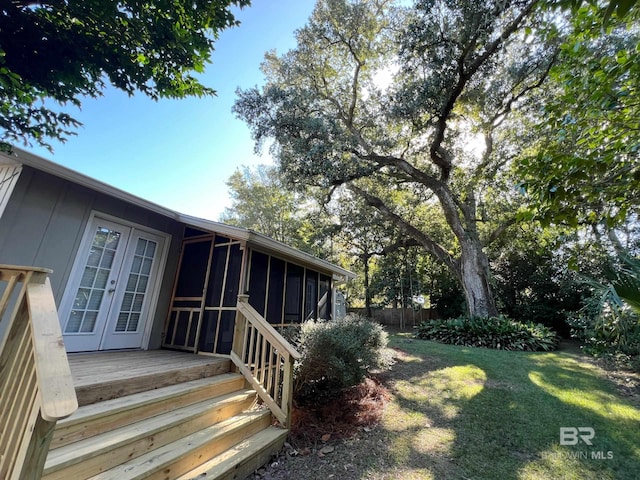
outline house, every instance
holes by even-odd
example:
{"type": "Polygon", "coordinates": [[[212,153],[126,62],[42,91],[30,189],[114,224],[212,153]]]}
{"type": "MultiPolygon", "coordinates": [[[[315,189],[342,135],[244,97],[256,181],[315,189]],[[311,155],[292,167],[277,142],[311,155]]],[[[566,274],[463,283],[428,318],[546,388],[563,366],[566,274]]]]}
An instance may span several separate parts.
{"type": "Polygon", "coordinates": [[[274,326],[299,323],[308,318],[331,318],[335,286],[352,276],[350,272],[252,231],[185,215],[154,204],[22,150],[14,149],[14,155],[0,154],[0,264],[39,266],[52,269],[51,280],[67,351],[72,352],[131,348],[154,349],[164,346],[188,351],[229,354],[237,296],[241,293],[249,294],[249,303],[274,326]]]}
{"type": "MultiPolygon", "coordinates": [[[[0,153],[0,264],[51,268],[50,283],[67,352],[107,352],[169,350],[233,360],[237,365],[229,367],[246,374],[247,382],[262,394],[278,395],[274,380],[265,385],[266,371],[276,369],[269,359],[279,348],[257,343],[257,334],[266,343],[276,330],[254,334],[255,322],[264,322],[275,327],[297,324],[309,318],[332,318],[336,286],[354,276],[351,272],[252,231],[186,215],[155,204],[15,147],[12,154],[0,153]],[[251,379],[248,375],[262,355],[263,371],[251,379]],[[234,339],[241,352],[233,353],[234,335],[244,331],[245,339],[234,339]],[[254,324],[236,325],[236,318],[251,318],[254,324]]],[[[70,355],[71,366],[99,357],[70,355]]],[[[0,322],[0,339],[7,336],[7,326],[0,322]]],[[[60,469],[60,476],[79,478],[60,469]]]]}

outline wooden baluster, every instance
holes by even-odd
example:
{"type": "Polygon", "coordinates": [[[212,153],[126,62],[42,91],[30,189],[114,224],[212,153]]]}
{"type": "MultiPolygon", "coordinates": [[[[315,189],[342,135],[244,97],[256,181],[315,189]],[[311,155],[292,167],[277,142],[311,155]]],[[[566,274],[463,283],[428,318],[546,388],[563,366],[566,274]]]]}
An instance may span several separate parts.
{"type": "Polygon", "coordinates": [[[267,364],[267,354],[268,346],[266,337],[263,336],[262,340],[261,353],[260,363],[259,382],[265,387],[265,380],[267,364]]]}
{"type": "Polygon", "coordinates": [[[283,386],[282,403],[281,407],[285,418],[284,427],[289,428],[291,421],[291,410],[293,391],[292,387],[293,379],[293,360],[289,355],[285,359],[283,379],[283,386]]]}
{"type": "Polygon", "coordinates": [[[281,394],[281,380],[282,358],[283,358],[280,352],[277,352],[275,367],[275,373],[274,392],[273,397],[275,402],[280,405],[279,399],[281,394]]]}

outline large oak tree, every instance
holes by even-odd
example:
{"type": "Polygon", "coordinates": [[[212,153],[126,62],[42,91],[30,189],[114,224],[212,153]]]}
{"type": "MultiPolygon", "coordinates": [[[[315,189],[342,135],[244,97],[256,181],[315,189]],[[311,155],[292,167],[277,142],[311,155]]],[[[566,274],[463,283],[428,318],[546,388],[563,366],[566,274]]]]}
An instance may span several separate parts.
{"type": "Polygon", "coordinates": [[[539,34],[545,26],[535,13],[536,0],[421,0],[411,9],[398,8],[383,0],[320,0],[308,24],[297,32],[297,47],[281,55],[268,53],[263,67],[268,81],[263,87],[240,91],[234,111],[249,124],[258,146],[267,141],[273,141],[273,150],[289,180],[299,186],[316,185],[335,193],[347,188],[381,213],[402,234],[425,249],[450,269],[463,288],[470,315],[486,316],[496,314],[488,261],[483,248],[510,224],[511,218],[486,219],[479,210],[486,194],[509,193],[504,187],[504,171],[524,138],[509,138],[511,115],[525,106],[531,92],[541,85],[555,56],[555,48],[539,34]],[[403,205],[439,204],[447,222],[453,250],[441,244],[395,200],[401,196],[403,205]],[[392,75],[392,83],[386,86],[383,79],[392,75]],[[482,148],[471,148],[481,138],[482,148]]]}

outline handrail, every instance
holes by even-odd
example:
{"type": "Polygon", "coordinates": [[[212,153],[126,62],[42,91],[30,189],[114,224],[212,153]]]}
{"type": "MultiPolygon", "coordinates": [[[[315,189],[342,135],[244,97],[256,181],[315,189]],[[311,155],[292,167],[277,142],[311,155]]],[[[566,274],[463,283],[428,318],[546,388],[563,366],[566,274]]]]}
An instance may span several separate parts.
{"type": "Polygon", "coordinates": [[[49,280],[46,276],[52,271],[41,268],[0,265],[0,325],[3,332],[0,347],[0,478],[15,479],[40,478],[56,421],[73,413],[78,405],[49,280]]]}
{"type": "Polygon", "coordinates": [[[279,421],[286,429],[290,424],[291,416],[293,377],[293,365],[301,356],[299,352],[270,325],[248,302],[248,295],[239,295],[233,345],[231,353],[231,359],[279,421]]]}

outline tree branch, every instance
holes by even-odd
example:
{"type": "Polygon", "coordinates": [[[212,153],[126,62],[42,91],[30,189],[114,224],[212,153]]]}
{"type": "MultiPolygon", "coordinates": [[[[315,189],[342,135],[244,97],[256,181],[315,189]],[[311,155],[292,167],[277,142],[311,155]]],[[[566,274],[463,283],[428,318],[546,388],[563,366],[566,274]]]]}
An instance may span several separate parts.
{"type": "Polygon", "coordinates": [[[488,246],[498,239],[507,229],[516,223],[516,218],[512,218],[497,227],[493,232],[491,232],[485,241],[485,246],[488,246]]]}
{"type": "Polygon", "coordinates": [[[434,138],[430,148],[430,155],[433,163],[441,169],[441,180],[448,181],[452,167],[452,161],[450,153],[442,146],[445,136],[448,121],[459,97],[470,79],[487,60],[496,53],[507,38],[516,31],[519,25],[530,12],[538,0],[531,0],[520,13],[502,32],[499,37],[488,45],[483,54],[479,56],[465,69],[465,60],[475,43],[475,37],[471,40],[458,59],[458,80],[448,96],[444,107],[437,119],[434,138]]]}
{"type": "Polygon", "coordinates": [[[395,213],[379,198],[366,192],[353,184],[349,184],[348,188],[355,193],[364,199],[366,203],[380,212],[385,218],[393,223],[398,228],[407,235],[412,238],[444,264],[458,277],[460,276],[458,261],[441,246],[427,235],[412,225],[407,222],[395,213]]]}

